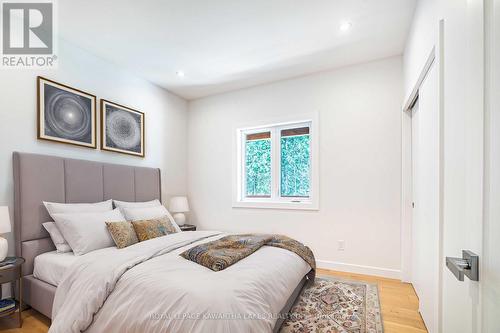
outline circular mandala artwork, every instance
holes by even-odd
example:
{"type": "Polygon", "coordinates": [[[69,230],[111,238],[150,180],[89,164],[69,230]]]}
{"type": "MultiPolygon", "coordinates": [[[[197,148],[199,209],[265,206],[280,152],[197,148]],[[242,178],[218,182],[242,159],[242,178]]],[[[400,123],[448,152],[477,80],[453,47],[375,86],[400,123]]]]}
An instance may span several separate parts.
{"type": "Polygon", "coordinates": [[[107,139],[111,140],[115,146],[124,149],[131,149],[140,145],[141,139],[141,130],[139,122],[137,120],[130,112],[115,109],[107,115],[106,122],[106,129],[107,139]]]}
{"type": "Polygon", "coordinates": [[[80,140],[88,136],[91,131],[91,126],[92,122],[90,118],[90,113],[84,100],[73,94],[62,91],[59,91],[49,95],[46,101],[45,114],[45,123],[50,129],[55,136],[72,140],[80,140]]]}

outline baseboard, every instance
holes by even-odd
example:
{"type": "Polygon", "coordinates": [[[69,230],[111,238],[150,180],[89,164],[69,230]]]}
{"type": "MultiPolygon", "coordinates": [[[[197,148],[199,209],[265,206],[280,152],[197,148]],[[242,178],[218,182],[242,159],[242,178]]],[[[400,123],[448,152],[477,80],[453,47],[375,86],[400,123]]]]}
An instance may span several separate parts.
{"type": "Polygon", "coordinates": [[[351,264],[330,261],[322,260],[316,260],[317,266],[319,268],[346,272],[360,274],[370,275],[388,278],[401,279],[401,271],[399,270],[383,268],[370,266],[351,264]]]}

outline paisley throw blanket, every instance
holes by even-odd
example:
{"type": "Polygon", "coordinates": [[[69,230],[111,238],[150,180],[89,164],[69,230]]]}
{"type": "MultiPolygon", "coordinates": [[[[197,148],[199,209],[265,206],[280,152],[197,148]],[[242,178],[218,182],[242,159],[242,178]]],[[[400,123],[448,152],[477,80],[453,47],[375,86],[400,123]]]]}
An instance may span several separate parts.
{"type": "Polygon", "coordinates": [[[253,253],[263,246],[270,246],[282,248],[295,253],[308,263],[312,270],[308,275],[309,279],[313,282],[315,275],[316,265],[314,255],[310,248],[295,240],[283,235],[249,234],[241,235],[230,235],[217,240],[199,245],[189,249],[180,254],[184,258],[206,267],[214,271],[220,271],[230,266],[253,253]]]}

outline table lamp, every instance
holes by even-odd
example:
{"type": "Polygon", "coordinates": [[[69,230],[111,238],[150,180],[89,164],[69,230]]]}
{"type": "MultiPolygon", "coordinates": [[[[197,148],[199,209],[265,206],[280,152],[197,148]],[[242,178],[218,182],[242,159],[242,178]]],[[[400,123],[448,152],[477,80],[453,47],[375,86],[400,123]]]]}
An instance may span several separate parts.
{"type": "Polygon", "coordinates": [[[173,197],[171,198],[169,208],[171,213],[173,213],[173,217],[177,224],[180,226],[184,225],[186,221],[185,212],[189,212],[189,207],[187,197],[183,196],[176,196],[178,197],[173,197]]]}
{"type": "MultiPolygon", "coordinates": [[[[11,228],[9,211],[7,206],[0,206],[0,234],[3,234],[11,232],[11,228]]],[[[2,261],[6,258],[8,250],[8,243],[6,239],[2,237],[0,237],[0,261],[2,261]]]]}

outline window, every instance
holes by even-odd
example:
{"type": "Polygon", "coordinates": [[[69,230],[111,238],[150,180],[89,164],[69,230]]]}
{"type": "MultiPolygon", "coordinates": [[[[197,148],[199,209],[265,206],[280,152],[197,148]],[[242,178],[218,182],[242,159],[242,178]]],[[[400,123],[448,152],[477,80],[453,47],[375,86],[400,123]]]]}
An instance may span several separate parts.
{"type": "Polygon", "coordinates": [[[245,151],[245,171],[246,197],[271,197],[271,181],[272,177],[271,170],[271,132],[261,132],[263,133],[246,134],[245,151]]]}
{"type": "Polygon", "coordinates": [[[259,127],[237,129],[237,151],[235,193],[234,207],[273,208],[308,209],[317,209],[318,204],[317,191],[318,186],[316,166],[317,156],[313,155],[317,152],[316,137],[317,133],[313,132],[313,120],[283,123],[259,127]]]}
{"type": "Polygon", "coordinates": [[[280,193],[281,197],[292,197],[309,198],[310,192],[310,142],[309,127],[296,128],[281,130],[280,143],[280,193]]]}

